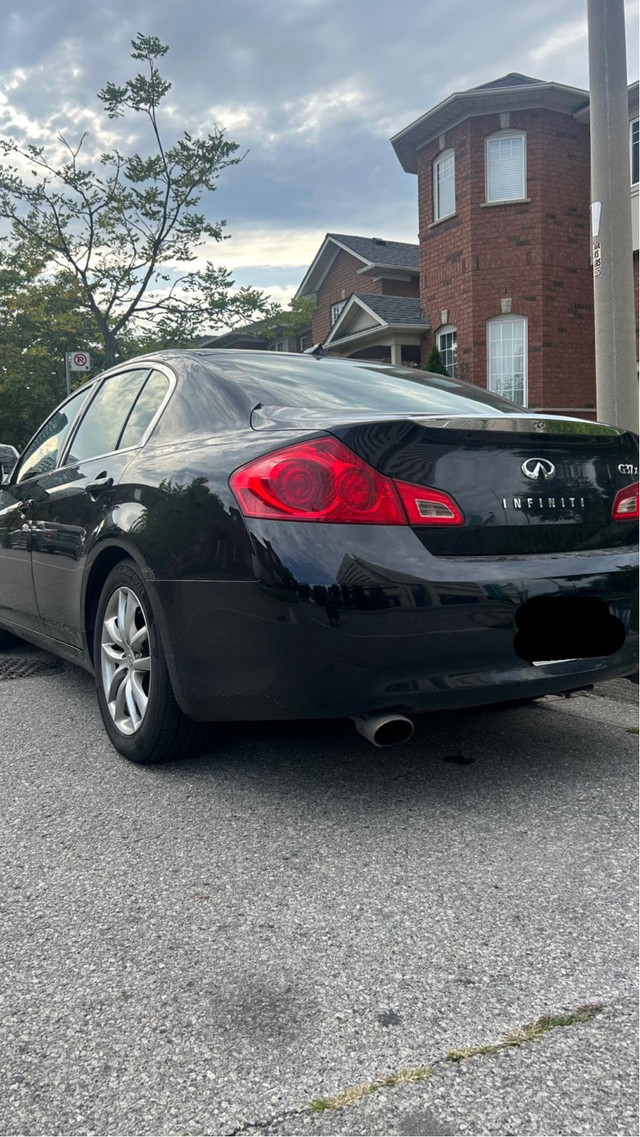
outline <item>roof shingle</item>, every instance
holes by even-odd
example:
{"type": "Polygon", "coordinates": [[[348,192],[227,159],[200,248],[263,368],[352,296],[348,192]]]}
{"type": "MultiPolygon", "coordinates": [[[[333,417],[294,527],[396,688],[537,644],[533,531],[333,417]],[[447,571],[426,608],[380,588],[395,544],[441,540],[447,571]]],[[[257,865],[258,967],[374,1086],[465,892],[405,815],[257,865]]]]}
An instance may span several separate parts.
{"type": "Polygon", "coordinates": [[[419,271],[419,244],[415,244],[388,240],[336,233],[327,233],[327,238],[332,238],[353,250],[356,255],[374,264],[391,266],[419,271]]]}

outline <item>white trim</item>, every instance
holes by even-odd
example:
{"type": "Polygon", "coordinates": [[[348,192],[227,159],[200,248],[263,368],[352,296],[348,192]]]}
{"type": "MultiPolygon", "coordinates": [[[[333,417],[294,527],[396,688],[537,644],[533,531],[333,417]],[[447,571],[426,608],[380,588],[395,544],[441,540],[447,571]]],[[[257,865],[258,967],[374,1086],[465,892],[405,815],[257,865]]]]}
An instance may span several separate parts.
{"type": "Polygon", "coordinates": [[[433,224],[442,221],[454,215],[456,210],[455,150],[452,147],[439,152],[433,160],[432,165],[432,206],[433,224]],[[442,164],[445,160],[447,161],[451,160],[453,169],[452,175],[453,189],[453,193],[452,208],[446,213],[439,212],[440,205],[439,198],[439,171],[442,164]]]}
{"type": "Polygon", "coordinates": [[[500,112],[506,105],[510,111],[536,109],[540,107],[556,110],[572,117],[584,109],[589,97],[588,91],[556,83],[538,83],[526,85],[455,92],[389,139],[405,172],[417,173],[417,154],[419,150],[433,143],[444,131],[448,132],[467,119],[500,112]],[[427,131],[430,119],[433,124],[431,130],[422,138],[412,143],[409,138],[414,132],[427,131]]]}
{"type": "Polygon", "coordinates": [[[638,124],[639,133],[640,135],[640,121],[637,115],[629,120],[629,150],[631,187],[634,188],[639,185],[639,180],[633,181],[633,126],[638,124]]]}
{"type": "Polygon", "coordinates": [[[331,244],[335,246],[335,250],[327,266],[319,280],[311,291],[317,292],[334,262],[340,250],[345,251],[364,263],[365,267],[371,267],[372,263],[362,256],[354,251],[334,237],[327,235],[324,240],[319,250],[306,273],[298,289],[295,294],[295,298],[306,295],[307,290],[305,286],[310,279],[315,269],[318,262],[327,248],[331,244]]]}
{"type": "Polygon", "coordinates": [[[525,131],[509,129],[497,131],[485,137],[485,204],[500,204],[513,201],[521,201],[527,197],[527,136],[525,131]],[[489,193],[489,158],[491,142],[506,140],[519,137],[523,140],[522,151],[522,193],[513,198],[490,198],[489,193]]]}
{"type": "Polygon", "coordinates": [[[491,386],[491,349],[490,326],[495,326],[499,324],[503,326],[508,323],[519,323],[523,330],[523,406],[528,409],[528,318],[516,313],[508,315],[497,315],[486,321],[486,386],[488,391],[506,398],[510,397],[491,386]]]}
{"type": "Polygon", "coordinates": [[[331,327],[327,336],[323,342],[323,346],[325,347],[336,338],[336,333],[344,320],[348,312],[356,305],[369,314],[374,320],[378,326],[382,328],[386,326],[384,322],[366,303],[352,294],[347,301],[339,315],[337,320],[331,327]]]}
{"type": "Polygon", "coordinates": [[[447,323],[438,328],[435,332],[435,341],[442,356],[443,350],[440,344],[440,336],[455,334],[456,340],[456,375],[450,375],[451,378],[457,378],[457,326],[453,324],[447,323]]]}

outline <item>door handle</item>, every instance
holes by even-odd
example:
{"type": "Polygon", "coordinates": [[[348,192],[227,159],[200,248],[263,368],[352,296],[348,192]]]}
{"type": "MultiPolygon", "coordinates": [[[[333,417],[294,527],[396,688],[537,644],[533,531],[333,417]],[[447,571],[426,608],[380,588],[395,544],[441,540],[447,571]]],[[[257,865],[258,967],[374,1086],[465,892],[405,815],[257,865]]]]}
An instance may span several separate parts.
{"type": "Polygon", "coordinates": [[[99,476],[95,481],[88,483],[85,487],[85,493],[89,495],[92,500],[96,501],[102,492],[113,487],[114,481],[113,477],[108,477],[104,474],[99,476]]]}

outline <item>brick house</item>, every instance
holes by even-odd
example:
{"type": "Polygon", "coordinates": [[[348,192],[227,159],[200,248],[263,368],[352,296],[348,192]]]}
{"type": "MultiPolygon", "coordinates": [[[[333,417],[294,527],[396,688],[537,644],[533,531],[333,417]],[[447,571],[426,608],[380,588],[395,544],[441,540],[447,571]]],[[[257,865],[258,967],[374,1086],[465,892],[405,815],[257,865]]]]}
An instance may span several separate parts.
{"type": "Polygon", "coordinates": [[[311,338],[314,343],[321,343],[331,354],[384,361],[396,364],[417,364],[420,359],[422,339],[430,324],[420,310],[419,287],[419,245],[414,244],[333,233],[328,233],[297,291],[296,297],[312,298],[316,305],[312,319],[311,338]]]}
{"type": "Polygon", "coordinates": [[[221,334],[204,336],[198,340],[196,346],[203,348],[214,347],[241,350],[268,350],[290,352],[303,352],[311,345],[311,325],[302,327],[294,334],[290,334],[284,327],[270,329],[267,335],[264,321],[258,320],[221,334]]]}
{"type": "MultiPolygon", "coordinates": [[[[595,384],[592,273],[590,263],[590,192],[588,95],[585,91],[512,73],[480,87],[450,96],[390,140],[404,169],[418,177],[420,264],[420,307],[431,328],[422,338],[422,359],[436,341],[451,375],[487,387],[532,408],[557,413],[572,411],[591,417],[595,414],[595,384]]],[[[632,166],[637,184],[637,83],[630,90],[630,131],[632,166]]],[[[637,220],[634,231],[636,289],[638,276],[637,220]]]]}

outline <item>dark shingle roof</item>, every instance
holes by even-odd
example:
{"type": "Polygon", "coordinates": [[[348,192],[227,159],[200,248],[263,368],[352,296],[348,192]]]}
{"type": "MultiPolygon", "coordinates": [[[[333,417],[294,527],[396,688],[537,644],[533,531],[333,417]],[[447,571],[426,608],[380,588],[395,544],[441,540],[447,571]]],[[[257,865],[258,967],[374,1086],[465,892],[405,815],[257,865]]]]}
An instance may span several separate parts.
{"type": "Polygon", "coordinates": [[[397,297],[389,295],[371,294],[361,294],[355,293],[355,297],[363,302],[377,315],[389,324],[413,324],[424,323],[428,326],[428,320],[421,315],[419,298],[397,297]]]}
{"type": "Polygon", "coordinates": [[[419,271],[419,244],[415,244],[358,236],[335,233],[328,233],[327,237],[332,238],[353,250],[356,255],[374,264],[415,270],[419,271]]]}
{"type": "Polygon", "coordinates": [[[511,88],[521,86],[544,85],[544,81],[518,73],[509,73],[499,78],[470,89],[475,91],[499,88],[511,88]]]}

